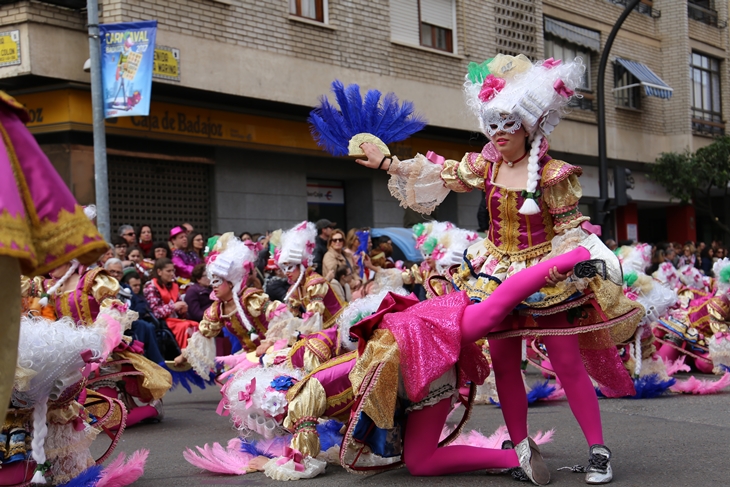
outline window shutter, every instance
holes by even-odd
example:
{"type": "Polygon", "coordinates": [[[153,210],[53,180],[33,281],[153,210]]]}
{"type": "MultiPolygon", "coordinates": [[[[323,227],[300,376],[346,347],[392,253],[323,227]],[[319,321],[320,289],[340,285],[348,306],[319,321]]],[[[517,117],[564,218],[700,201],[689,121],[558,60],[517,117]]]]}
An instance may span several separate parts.
{"type": "Polygon", "coordinates": [[[454,26],[454,19],[453,0],[421,0],[421,21],[433,25],[447,29],[453,30],[454,26]]]}
{"type": "Polygon", "coordinates": [[[391,40],[416,45],[420,45],[420,28],[418,20],[418,0],[390,0],[391,32],[391,40]]]}

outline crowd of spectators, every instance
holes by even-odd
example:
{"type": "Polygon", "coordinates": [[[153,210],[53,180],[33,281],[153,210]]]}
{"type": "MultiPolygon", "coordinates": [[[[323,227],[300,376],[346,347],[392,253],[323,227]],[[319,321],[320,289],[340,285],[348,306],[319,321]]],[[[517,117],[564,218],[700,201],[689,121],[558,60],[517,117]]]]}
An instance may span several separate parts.
{"type": "MultiPolygon", "coordinates": [[[[683,244],[679,242],[665,242],[652,245],[652,263],[646,270],[647,274],[651,274],[657,270],[662,263],[669,262],[676,268],[678,268],[688,265],[698,269],[705,275],[711,277],[717,277],[712,275],[712,270],[714,263],[728,256],[727,250],[721,241],[717,240],[713,240],[709,246],[704,242],[687,241],[683,244]]],[[[607,240],[605,244],[614,251],[619,245],[613,240],[607,240]]],[[[621,244],[629,244],[632,242],[621,242],[621,244]]]]}

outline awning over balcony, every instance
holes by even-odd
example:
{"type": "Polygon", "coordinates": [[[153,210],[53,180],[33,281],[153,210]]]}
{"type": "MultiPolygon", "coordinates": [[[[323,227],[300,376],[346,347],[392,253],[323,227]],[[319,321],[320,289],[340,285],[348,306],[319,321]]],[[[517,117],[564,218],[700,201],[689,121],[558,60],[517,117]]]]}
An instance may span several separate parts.
{"type": "Polygon", "coordinates": [[[626,85],[612,90],[615,91],[632,88],[638,85],[643,86],[646,95],[658,97],[663,99],[667,99],[671,98],[673,90],[647,66],[642,63],[628,60],[620,58],[616,58],[616,62],[622,66],[636,78],[638,83],[626,85]]]}
{"type": "Polygon", "coordinates": [[[544,28],[545,32],[577,45],[585,47],[595,52],[600,52],[600,33],[595,31],[547,17],[544,17],[544,28]]]}

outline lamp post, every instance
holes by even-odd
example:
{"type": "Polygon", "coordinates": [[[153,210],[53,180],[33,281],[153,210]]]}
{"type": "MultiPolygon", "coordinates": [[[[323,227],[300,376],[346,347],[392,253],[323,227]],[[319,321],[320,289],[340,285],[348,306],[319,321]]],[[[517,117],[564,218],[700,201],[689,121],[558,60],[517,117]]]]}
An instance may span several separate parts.
{"type": "Polygon", "coordinates": [[[608,176],[606,138],[605,103],[605,72],[610,52],[617,33],[628,16],[634,10],[641,0],[628,0],[625,8],[612,29],[608,37],[602,53],[598,68],[597,89],[598,123],[598,146],[599,168],[599,198],[596,209],[599,222],[603,228],[603,235],[607,236],[612,232],[607,232],[605,219],[610,213],[611,209],[608,208],[608,176]]]}
{"type": "Polygon", "coordinates": [[[91,88],[93,121],[93,136],[96,206],[97,212],[97,225],[101,234],[107,242],[111,241],[108,183],[108,176],[105,131],[105,121],[103,105],[104,101],[102,84],[101,63],[101,54],[99,30],[98,0],[87,0],[87,15],[90,57],[91,88]]]}

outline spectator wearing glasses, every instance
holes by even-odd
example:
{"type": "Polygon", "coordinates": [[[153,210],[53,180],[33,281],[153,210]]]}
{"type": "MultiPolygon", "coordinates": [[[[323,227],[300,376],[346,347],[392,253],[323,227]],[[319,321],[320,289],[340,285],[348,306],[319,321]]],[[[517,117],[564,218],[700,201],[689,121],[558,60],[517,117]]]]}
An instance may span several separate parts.
{"type": "Polygon", "coordinates": [[[121,282],[123,275],[123,265],[121,260],[117,258],[110,258],[105,262],[104,267],[109,276],[110,276],[117,280],[117,282],[121,282]]]}
{"type": "Polygon", "coordinates": [[[135,245],[136,243],[136,236],[134,228],[130,225],[125,224],[119,227],[118,233],[120,237],[124,238],[127,242],[128,246],[135,245]]]}
{"type": "Polygon", "coordinates": [[[332,232],[327,243],[327,250],[323,257],[322,266],[322,275],[330,281],[334,279],[337,267],[344,266],[354,270],[354,263],[344,251],[345,245],[345,232],[339,229],[332,230],[332,232]]]}

